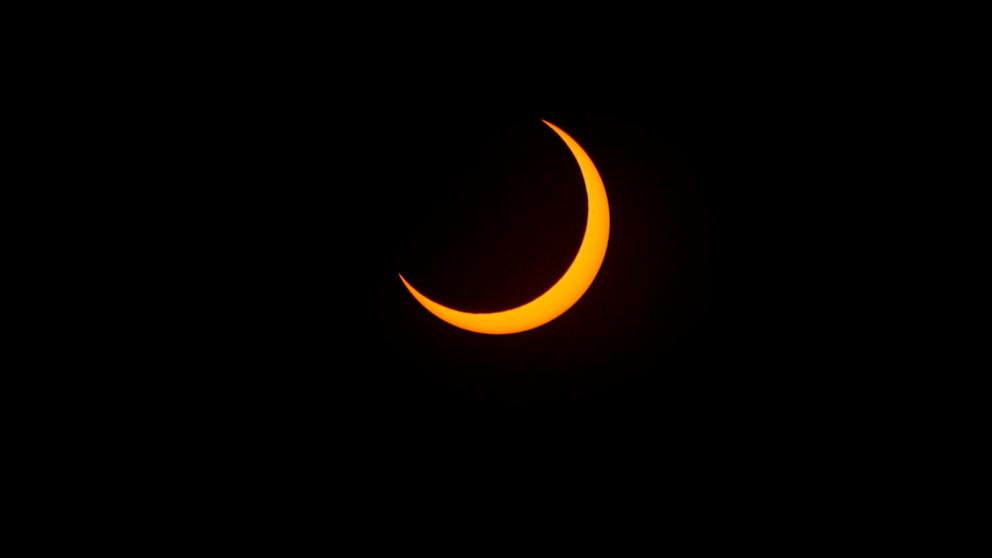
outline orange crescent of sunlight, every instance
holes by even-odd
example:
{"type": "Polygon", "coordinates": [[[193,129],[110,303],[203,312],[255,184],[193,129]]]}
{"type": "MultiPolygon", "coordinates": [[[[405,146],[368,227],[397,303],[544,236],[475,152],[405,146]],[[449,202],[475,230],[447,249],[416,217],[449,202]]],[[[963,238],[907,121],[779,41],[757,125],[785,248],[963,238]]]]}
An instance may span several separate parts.
{"type": "Polygon", "coordinates": [[[545,292],[533,300],[519,307],[492,313],[474,313],[459,311],[442,305],[428,298],[419,292],[400,274],[400,279],[417,301],[438,318],[457,327],[482,334],[508,334],[526,331],[543,325],[563,314],[581,298],[595,279],[605,256],[609,237],[610,217],[607,196],[603,182],[591,159],[579,144],[565,132],[550,122],[541,120],[562,138],[577,161],[584,180],[588,201],[587,223],[581,245],[573,261],[563,276],[545,292]]]}

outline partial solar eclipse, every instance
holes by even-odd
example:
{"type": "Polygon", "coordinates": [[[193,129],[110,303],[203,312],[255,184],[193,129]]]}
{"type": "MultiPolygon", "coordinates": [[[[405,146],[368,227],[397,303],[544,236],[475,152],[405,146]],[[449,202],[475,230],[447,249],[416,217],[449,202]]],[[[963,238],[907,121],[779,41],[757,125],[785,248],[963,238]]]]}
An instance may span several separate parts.
{"type": "Polygon", "coordinates": [[[608,200],[603,182],[591,159],[580,145],[565,132],[550,122],[542,121],[548,126],[564,141],[578,163],[584,182],[588,200],[588,210],[586,226],[581,245],[573,261],[563,276],[545,292],[530,302],[508,310],[489,313],[473,313],[456,310],[442,305],[428,298],[419,292],[400,274],[400,279],[417,301],[436,317],[452,325],[469,331],[486,334],[510,334],[530,330],[546,324],[566,312],[583,296],[594,280],[604,259],[608,243],[610,223],[608,200]]]}

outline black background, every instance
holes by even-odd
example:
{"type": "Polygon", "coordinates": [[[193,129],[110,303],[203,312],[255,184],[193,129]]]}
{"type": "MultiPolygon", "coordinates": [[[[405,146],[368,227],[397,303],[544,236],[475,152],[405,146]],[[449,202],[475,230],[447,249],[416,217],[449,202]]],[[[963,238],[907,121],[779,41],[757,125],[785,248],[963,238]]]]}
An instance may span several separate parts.
{"type": "Polygon", "coordinates": [[[683,468],[715,467],[732,456],[804,452],[861,406],[866,381],[837,367],[844,323],[825,312],[838,297],[822,244],[844,226],[820,227],[854,159],[849,82],[833,79],[828,54],[814,44],[791,50],[751,42],[743,49],[734,34],[716,42],[681,36],[664,43],[569,48],[552,41],[522,55],[505,52],[451,56],[446,47],[351,56],[346,50],[300,46],[206,65],[195,91],[183,90],[164,108],[177,160],[206,162],[178,173],[196,176],[184,192],[184,264],[174,279],[180,315],[195,322],[180,334],[179,346],[198,349],[174,385],[193,416],[205,416],[231,439],[264,440],[326,460],[329,452],[367,455],[380,466],[416,455],[457,455],[471,448],[521,457],[567,445],[612,462],[604,448],[637,452],[648,464],[676,458],[683,468]],[[525,303],[548,288],[572,261],[584,228],[585,202],[579,170],[565,147],[540,119],[560,125],[588,151],[603,177],[611,205],[611,238],[604,265],[588,293],[565,315],[535,330],[508,336],[486,336],[458,330],[429,315],[405,290],[397,273],[442,304],[472,311],[492,311],[525,303]]]}
{"type": "MultiPolygon", "coordinates": [[[[920,294],[901,277],[876,277],[894,248],[911,244],[886,219],[906,196],[921,161],[908,160],[901,147],[920,142],[917,61],[935,57],[926,44],[912,53],[884,30],[924,35],[921,26],[899,23],[895,14],[791,12],[740,7],[735,13],[704,7],[696,18],[670,12],[609,14],[599,5],[581,22],[551,13],[432,14],[418,4],[405,13],[383,6],[366,18],[319,7],[318,13],[278,14],[263,10],[131,18],[117,35],[80,28],[90,49],[56,46],[53,65],[35,65],[60,83],[38,96],[52,122],[35,128],[73,153],[37,166],[68,171],[68,195],[40,189],[82,223],[57,239],[58,248],[75,253],[42,285],[55,297],[55,311],[34,313],[74,339],[38,350],[70,359],[62,374],[37,374],[45,401],[21,418],[52,420],[57,438],[34,436],[37,444],[58,449],[50,478],[77,478],[100,493],[83,503],[105,502],[103,477],[135,499],[184,518],[203,513],[208,532],[231,510],[305,516],[300,525],[372,519],[373,540],[399,539],[381,518],[392,515],[407,525],[439,505],[474,523],[478,506],[503,514],[497,528],[524,514],[541,530],[558,514],[533,503],[544,498],[577,512],[639,517],[632,525],[688,532],[693,542],[740,542],[753,533],[796,533],[795,525],[842,526],[863,510],[866,529],[876,528],[887,485],[898,504],[917,498],[916,479],[903,480],[917,456],[876,459],[898,443],[926,432],[944,435],[932,397],[908,394],[907,385],[929,388],[946,367],[896,363],[921,353],[879,316],[913,317],[920,294]],[[584,147],[603,176],[611,208],[611,237],[603,266],[589,291],[566,314],[534,331],[489,337],[456,329],[428,314],[402,286],[399,273],[438,302],[469,311],[497,310],[523,304],[552,285],[574,256],[584,226],[585,200],[575,161],[541,118],[559,125],[584,147]],[[746,535],[730,534],[712,520],[723,516],[746,535]],[[882,232],[880,241],[862,233],[860,219],[882,232]],[[901,67],[914,79],[905,85],[890,78],[901,67]],[[841,518],[811,519],[808,508],[834,515],[841,518]],[[628,501],[599,505],[603,494],[628,501]]],[[[928,200],[946,179],[922,188],[928,200]]],[[[904,214],[926,222],[928,211],[904,214]]],[[[918,257],[913,272],[932,263],[918,257]]]]}
{"type": "MultiPolygon", "coordinates": [[[[242,7],[235,11],[106,17],[113,34],[71,22],[83,36],[77,45],[52,44],[51,64],[35,65],[39,107],[11,106],[31,119],[34,134],[67,150],[65,159],[42,154],[34,191],[72,217],[65,233],[43,219],[26,232],[56,236],[55,250],[35,257],[57,262],[28,300],[35,319],[67,335],[36,350],[35,368],[53,354],[71,363],[32,375],[44,388],[17,424],[52,423],[33,443],[60,453],[45,463],[57,492],[62,478],[97,491],[81,505],[108,502],[105,486],[121,486],[128,499],[185,519],[203,513],[207,532],[228,519],[262,510],[326,528],[371,519],[371,540],[404,540],[381,520],[390,514],[408,525],[438,505],[473,523],[479,506],[502,514],[497,529],[524,514],[541,530],[558,514],[539,504],[542,497],[580,514],[637,515],[632,525],[686,532],[693,542],[741,542],[754,533],[798,533],[806,525],[878,524],[880,500],[911,504],[919,495],[907,464],[922,463],[920,434],[946,436],[931,387],[947,367],[917,359],[932,341],[914,344],[880,317],[897,316],[913,330],[921,291],[905,277],[932,266],[886,217],[897,213],[924,224],[919,246],[939,246],[929,235],[932,212],[900,210],[916,175],[933,151],[910,158],[902,147],[923,143],[922,85],[944,86],[917,71],[922,59],[942,64],[922,26],[899,22],[897,14],[701,8],[701,14],[569,8],[587,21],[537,11],[470,14],[374,6],[367,17],[324,6],[309,14],[242,7]],[[429,315],[402,286],[399,273],[437,301],[466,310],[493,311],[525,303],[552,285],[574,256],[584,226],[585,198],[574,160],[541,118],[559,125],[585,148],[603,176],[611,208],[611,243],[592,288],[566,314],[537,329],[507,337],[461,331],[429,315]],[[881,278],[875,273],[899,247],[914,254],[906,275],[881,278]],[[904,439],[913,452],[877,460],[904,439]],[[731,534],[714,520],[722,517],[746,534],[731,534]],[[628,500],[601,506],[598,495],[628,500]]],[[[930,200],[947,180],[926,178],[920,199],[930,200]]]]}

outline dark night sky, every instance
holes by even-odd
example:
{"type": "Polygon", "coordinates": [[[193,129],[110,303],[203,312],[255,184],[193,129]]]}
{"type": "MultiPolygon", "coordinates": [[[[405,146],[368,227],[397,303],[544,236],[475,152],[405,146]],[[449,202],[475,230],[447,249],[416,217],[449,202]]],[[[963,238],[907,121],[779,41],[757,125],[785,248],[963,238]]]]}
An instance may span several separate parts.
{"type": "MultiPolygon", "coordinates": [[[[765,532],[792,531],[756,512],[764,504],[800,523],[816,523],[795,506],[848,497],[827,528],[843,523],[862,506],[860,487],[892,476],[869,460],[897,435],[916,436],[889,403],[925,408],[927,399],[902,396],[899,390],[936,369],[910,375],[883,351],[863,356],[884,337],[882,296],[909,300],[903,277],[881,282],[870,271],[899,242],[900,229],[886,230],[886,242],[864,242],[856,217],[886,229],[891,200],[863,209],[877,183],[907,195],[891,169],[917,169],[882,132],[917,142],[905,87],[879,88],[900,57],[913,73],[917,62],[875,31],[899,25],[888,11],[873,23],[863,14],[761,12],[750,5],[690,19],[674,12],[608,14],[605,5],[587,13],[591,22],[491,5],[484,16],[379,6],[364,20],[334,5],[310,14],[244,7],[218,14],[129,17],[125,39],[81,29],[102,53],[57,46],[76,74],[39,64],[36,72],[63,80],[38,112],[73,113],[46,134],[80,152],[77,160],[44,162],[72,173],[68,195],[36,187],[66,205],[91,194],[110,215],[70,209],[105,239],[69,238],[83,256],[58,276],[101,284],[79,293],[89,312],[38,317],[100,338],[44,350],[70,355],[70,380],[55,387],[77,404],[54,430],[79,439],[79,451],[42,435],[34,443],[59,450],[44,474],[98,491],[76,504],[162,508],[165,522],[131,512],[136,521],[210,531],[229,515],[211,499],[248,515],[263,511],[331,531],[330,544],[355,521],[370,519],[375,532],[361,542],[408,541],[378,520],[392,513],[404,524],[438,505],[480,524],[470,506],[440,501],[448,492],[501,513],[498,530],[524,512],[551,515],[530,500],[541,495],[583,514],[596,492],[633,497],[640,506],[595,505],[600,513],[634,512],[652,533],[692,523],[691,543],[744,540],[715,527],[706,514],[727,514],[732,524],[758,521],[765,532]],[[398,272],[429,297],[461,310],[494,311],[526,303],[553,284],[573,259],[584,228],[586,196],[576,162],[542,118],[561,127],[585,148],[603,177],[611,208],[611,235],[603,266],[589,291],[564,315],[530,332],[491,337],[457,329],[431,316],[403,288],[398,272]],[[120,502],[104,498],[102,477],[73,473],[76,462],[98,469],[127,492],[120,502]],[[470,491],[480,486],[507,499],[502,508],[470,491]],[[107,247],[112,266],[89,256],[107,247]],[[165,21],[160,36],[145,28],[165,21]],[[115,322],[103,329],[90,316],[115,322]],[[125,308],[107,311],[105,298],[125,308]]],[[[914,357],[916,349],[900,338],[891,352],[914,357]]]]}
{"type": "Polygon", "coordinates": [[[401,445],[426,436],[452,447],[475,440],[579,440],[592,433],[602,439],[729,440],[729,444],[750,445],[757,439],[797,439],[831,421],[820,412],[855,379],[836,372],[828,346],[836,324],[817,318],[832,301],[830,276],[811,263],[820,248],[809,233],[831,195],[832,161],[844,159],[845,109],[830,81],[805,70],[818,63],[815,52],[770,57],[721,45],[688,44],[681,50],[641,50],[633,60],[616,51],[548,66],[562,52],[551,47],[529,64],[480,57],[474,65],[406,53],[374,65],[345,60],[315,73],[313,56],[245,72],[269,77],[248,95],[227,88],[212,101],[216,137],[201,131],[201,140],[239,178],[203,197],[203,216],[225,214],[202,254],[212,309],[203,324],[234,324],[214,339],[216,362],[230,363],[201,381],[203,405],[219,396],[260,426],[274,419],[303,439],[329,428],[345,439],[401,445]],[[584,225],[585,199],[578,169],[564,145],[539,120],[557,123],[585,147],[602,174],[611,203],[612,235],[603,267],[588,293],[566,315],[533,331],[507,336],[484,336],[456,329],[431,316],[410,297],[396,275],[401,272],[427,296],[464,310],[497,310],[526,302],[554,283],[574,256],[584,225]]]}

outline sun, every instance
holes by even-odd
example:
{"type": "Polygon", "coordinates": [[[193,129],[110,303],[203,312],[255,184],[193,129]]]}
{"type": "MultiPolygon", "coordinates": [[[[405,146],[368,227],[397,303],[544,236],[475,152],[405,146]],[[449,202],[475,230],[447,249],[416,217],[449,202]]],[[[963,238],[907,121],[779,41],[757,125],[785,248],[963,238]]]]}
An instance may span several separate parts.
{"type": "Polygon", "coordinates": [[[564,275],[545,292],[530,302],[508,310],[489,313],[473,313],[456,310],[437,303],[420,293],[400,274],[400,279],[417,301],[437,318],[462,329],[483,334],[511,334],[530,330],[548,323],[569,310],[585,293],[592,284],[602,265],[606,252],[609,238],[610,218],[609,206],[604,184],[597,169],[584,149],[568,134],[550,122],[542,121],[564,141],[578,163],[584,182],[588,200],[588,209],[585,232],[578,252],[564,275]]]}

